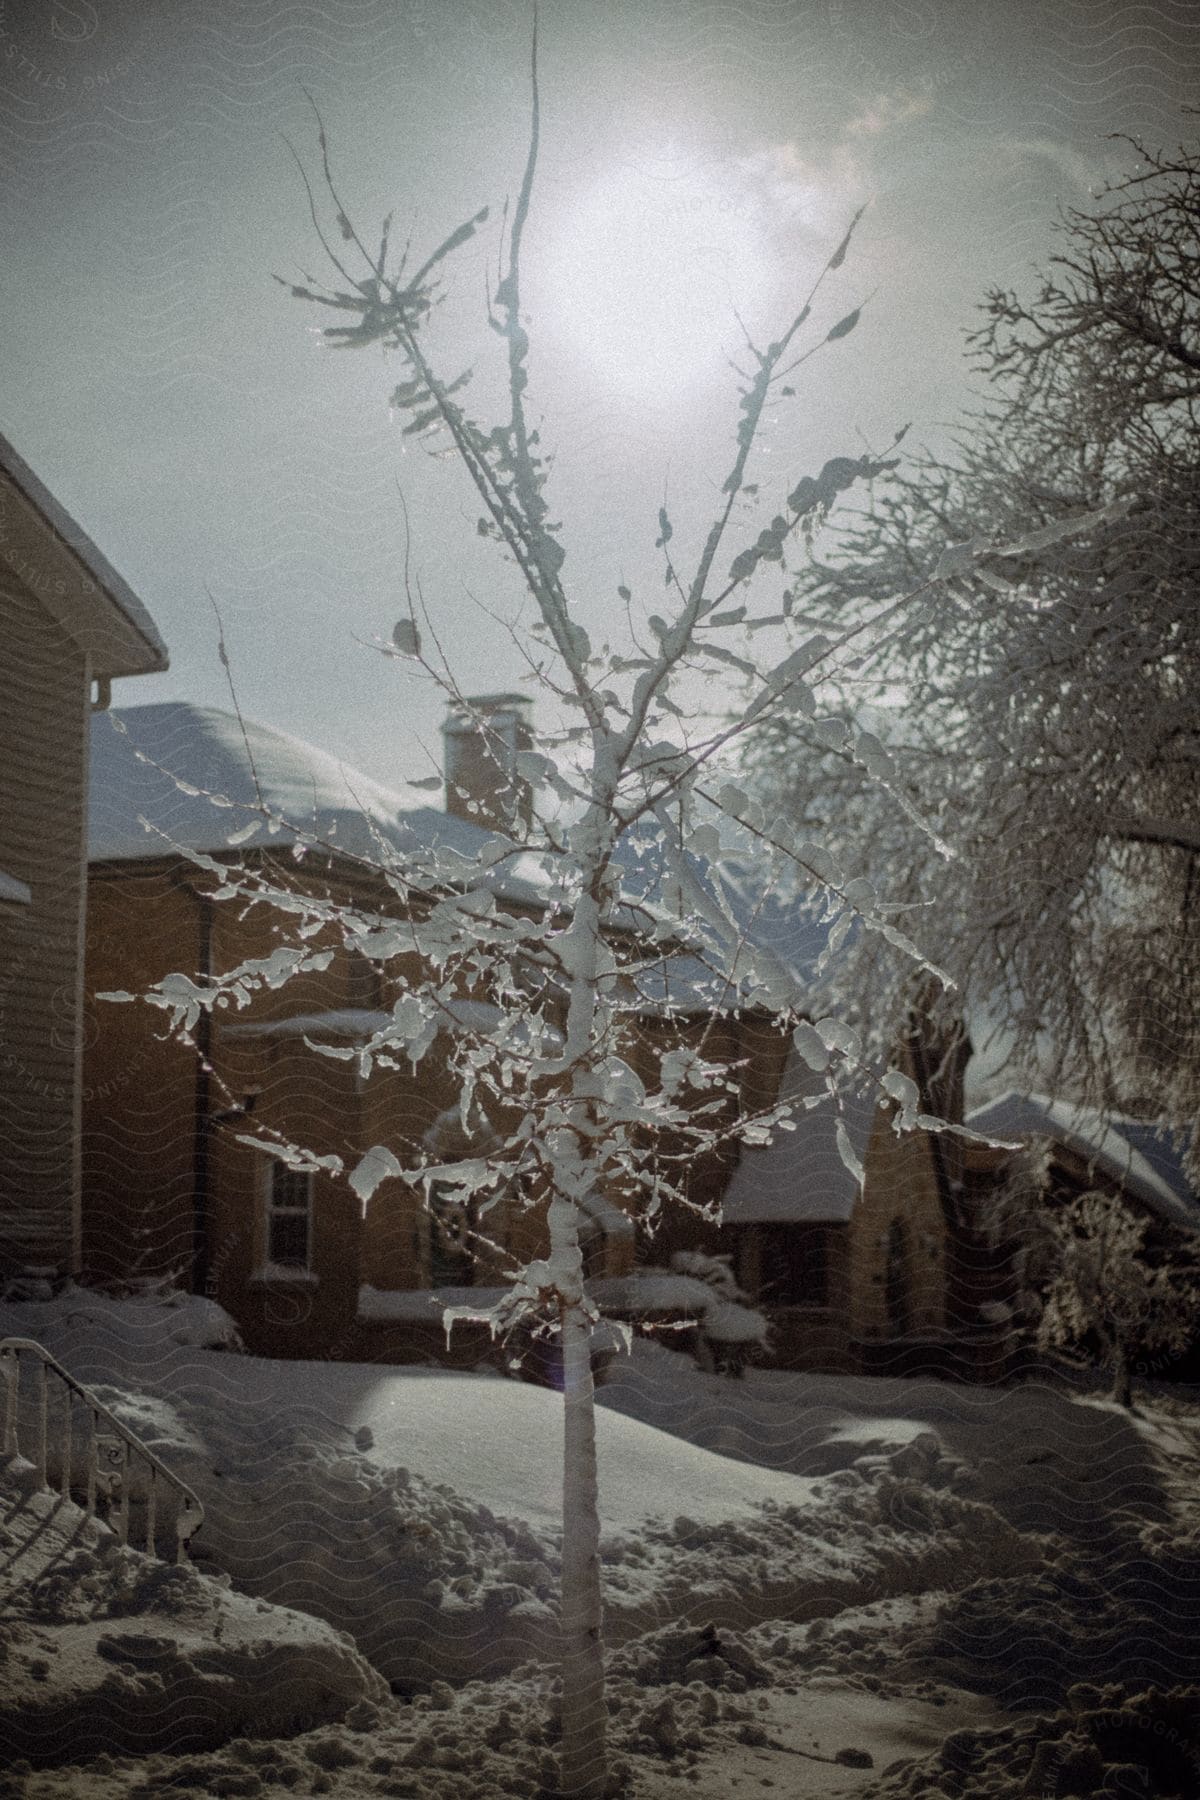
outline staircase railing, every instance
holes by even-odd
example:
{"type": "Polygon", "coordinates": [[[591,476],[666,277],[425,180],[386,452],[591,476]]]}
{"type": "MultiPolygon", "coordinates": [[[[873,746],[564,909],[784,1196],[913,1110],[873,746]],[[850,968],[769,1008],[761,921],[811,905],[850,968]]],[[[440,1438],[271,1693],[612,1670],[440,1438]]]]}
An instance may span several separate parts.
{"type": "Polygon", "coordinates": [[[122,1544],[130,1543],[130,1516],[135,1484],[145,1489],[137,1495],[139,1508],[144,1501],[143,1549],[156,1557],[164,1499],[174,1499],[175,1562],[185,1561],[188,1542],[204,1521],[204,1509],[196,1493],[118,1420],[115,1415],[35,1340],[11,1337],[0,1340],[0,1371],[6,1386],[2,1448],[6,1456],[27,1455],[21,1444],[21,1358],[32,1360],[32,1439],[28,1454],[42,1491],[52,1491],[49,1476],[52,1449],[62,1454],[57,1484],[63,1501],[71,1499],[73,1487],[82,1494],[87,1517],[102,1516],[122,1544]],[[78,1449],[84,1473],[78,1483],[72,1478],[78,1449]],[[87,1422],[83,1435],[76,1428],[76,1409],[83,1411],[87,1422]],[[60,1429],[52,1445],[51,1426],[56,1412],[60,1429]],[[51,1391],[58,1396],[59,1405],[51,1406],[51,1391]]]}

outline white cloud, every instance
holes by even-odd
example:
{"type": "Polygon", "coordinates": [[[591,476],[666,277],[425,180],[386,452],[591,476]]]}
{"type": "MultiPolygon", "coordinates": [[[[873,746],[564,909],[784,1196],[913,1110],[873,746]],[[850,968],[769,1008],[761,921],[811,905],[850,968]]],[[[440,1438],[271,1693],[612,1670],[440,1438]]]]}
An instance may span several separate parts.
{"type": "Polygon", "coordinates": [[[820,161],[804,158],[795,143],[788,142],[768,147],[740,160],[739,169],[747,190],[762,209],[769,229],[793,225],[817,237],[844,229],[850,213],[870,197],[871,187],[866,163],[848,144],[837,145],[820,161]]]}
{"type": "Polygon", "coordinates": [[[928,114],[933,106],[933,94],[918,95],[902,90],[894,94],[881,93],[874,95],[846,125],[846,134],[850,137],[874,137],[905,123],[928,114]]]}
{"type": "Polygon", "coordinates": [[[1009,158],[1013,165],[1025,165],[1035,162],[1050,165],[1073,188],[1082,194],[1098,192],[1122,165],[1108,150],[1098,147],[1094,155],[1086,156],[1067,144],[1047,138],[1007,139],[998,140],[997,150],[1009,158]]]}
{"type": "Polygon", "coordinates": [[[819,154],[805,154],[794,140],[775,144],[741,160],[739,166],[747,184],[774,223],[798,224],[816,236],[843,229],[850,213],[872,197],[875,185],[873,174],[874,139],[927,114],[934,105],[933,95],[900,90],[894,93],[877,93],[862,102],[843,128],[839,139],[819,154]]]}

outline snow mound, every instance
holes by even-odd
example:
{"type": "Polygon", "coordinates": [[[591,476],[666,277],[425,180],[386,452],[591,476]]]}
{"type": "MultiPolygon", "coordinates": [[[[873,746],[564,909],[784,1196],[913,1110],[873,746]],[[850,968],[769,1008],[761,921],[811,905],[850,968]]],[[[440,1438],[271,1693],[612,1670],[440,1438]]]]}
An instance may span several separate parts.
{"type": "Polygon", "coordinates": [[[116,1356],[123,1375],[140,1368],[154,1372],[166,1361],[178,1364],[190,1350],[239,1351],[243,1348],[234,1320],[215,1301],[171,1288],[156,1288],[122,1296],[66,1284],[57,1294],[25,1298],[7,1294],[0,1301],[0,1335],[34,1338],[62,1360],[66,1351],[72,1374],[108,1366],[116,1356]]]}
{"type": "Polygon", "coordinates": [[[0,1650],[0,1753],[38,1765],[72,1762],[105,1754],[212,1747],[241,1734],[287,1734],[345,1714],[352,1705],[386,1698],[386,1686],[344,1635],[313,1619],[249,1599],[189,1565],[170,1566],[117,1543],[116,1536],[73,1504],[28,1489],[18,1464],[0,1471],[5,1517],[0,1597],[7,1626],[0,1650]]]}
{"type": "Polygon", "coordinates": [[[615,1359],[597,1396],[601,1409],[618,1411],[722,1456],[811,1480],[861,1466],[864,1458],[888,1456],[907,1445],[931,1454],[939,1482],[989,1505],[1021,1530],[1036,1534],[1058,1533],[1092,1544],[1122,1511],[1135,1510],[1148,1520],[1166,1516],[1160,1464],[1163,1450],[1147,1421],[1116,1405],[1033,1383],[1007,1389],[965,1386],[939,1380],[754,1370],[737,1387],[697,1372],[680,1355],[644,1339],[635,1339],[632,1356],[615,1359]]]}
{"type": "Polygon", "coordinates": [[[644,1631],[655,1618],[742,1632],[768,1619],[811,1620],[889,1596],[906,1595],[1039,1567],[1045,1546],[1038,1538],[1021,1535],[993,1509],[913,1475],[906,1446],[866,1470],[842,1470],[813,1494],[805,1506],[764,1501],[756,1516],[707,1525],[682,1514],[669,1525],[651,1520],[636,1537],[602,1539],[607,1629],[610,1643],[644,1631]]]}
{"type": "Polygon", "coordinates": [[[207,1522],[195,1548],[199,1559],[226,1572],[243,1591],[311,1614],[349,1632],[360,1649],[398,1690],[426,1686],[434,1678],[458,1680],[511,1667],[532,1654],[553,1654],[557,1561],[524,1524],[499,1519],[488,1509],[401,1467],[379,1468],[363,1453],[292,1444],[268,1450],[247,1467],[190,1463],[185,1475],[205,1500],[207,1522]]]}
{"type": "Polygon", "coordinates": [[[990,1693],[1007,1707],[1060,1704],[1073,1684],[1118,1681],[1130,1686],[1168,1687],[1175,1683],[1200,1684],[1200,1533],[1170,1542],[1157,1527],[1135,1533],[1101,1560],[1089,1551],[1065,1552],[1034,1577],[1017,1580],[1007,1576],[983,1580],[950,1597],[926,1638],[925,1649],[938,1671],[963,1686],[990,1693]]]}
{"type": "Polygon", "coordinates": [[[1128,1693],[1118,1686],[1099,1688],[1082,1685],[1070,1690],[1068,1708],[1051,1716],[993,1729],[951,1731],[935,1758],[906,1760],[889,1771],[889,1779],[866,1791],[880,1800],[940,1800],[947,1796],[971,1796],[973,1800],[1029,1800],[1033,1796],[1077,1797],[1085,1800],[1186,1800],[1200,1791],[1200,1688],[1184,1687],[1128,1693]]]}

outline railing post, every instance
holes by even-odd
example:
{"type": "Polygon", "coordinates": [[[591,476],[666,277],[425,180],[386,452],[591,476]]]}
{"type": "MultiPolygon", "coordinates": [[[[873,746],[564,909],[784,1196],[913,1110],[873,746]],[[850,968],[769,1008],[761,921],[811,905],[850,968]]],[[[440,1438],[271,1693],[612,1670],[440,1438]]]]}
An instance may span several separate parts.
{"type": "Polygon", "coordinates": [[[69,1500],[72,1469],[72,1458],[73,1398],[70,1388],[63,1385],[64,1421],[62,1447],[62,1462],[60,1480],[60,1495],[64,1502],[69,1500]]]}
{"type": "Polygon", "coordinates": [[[130,1462],[128,1442],[122,1437],[121,1442],[121,1457],[118,1478],[120,1485],[120,1499],[118,1513],[117,1533],[119,1544],[124,1545],[128,1542],[129,1520],[129,1510],[130,1462]]]}
{"type": "Polygon", "coordinates": [[[179,1510],[176,1520],[176,1531],[177,1541],[176,1564],[182,1564],[187,1560],[189,1540],[203,1521],[202,1516],[198,1518],[193,1516],[194,1510],[192,1499],[188,1496],[179,1510]]]}
{"type": "Polygon", "coordinates": [[[94,1517],[96,1513],[97,1494],[98,1440],[99,1416],[94,1408],[89,1408],[89,1438],[87,1452],[87,1478],[85,1511],[88,1517],[94,1517]]]}
{"type": "Polygon", "coordinates": [[[3,1448],[5,1456],[15,1456],[18,1452],[18,1399],[20,1374],[18,1352],[6,1349],[1,1355],[6,1392],[3,1448]]]}
{"type": "Polygon", "coordinates": [[[156,1555],[157,1491],[157,1470],[152,1464],[150,1468],[147,1501],[145,1548],[148,1554],[156,1555]]]}
{"type": "Polygon", "coordinates": [[[37,1394],[38,1440],[36,1470],[40,1489],[45,1490],[48,1486],[47,1476],[48,1460],[48,1386],[47,1368],[44,1362],[39,1361],[37,1365],[38,1379],[37,1394]]]}

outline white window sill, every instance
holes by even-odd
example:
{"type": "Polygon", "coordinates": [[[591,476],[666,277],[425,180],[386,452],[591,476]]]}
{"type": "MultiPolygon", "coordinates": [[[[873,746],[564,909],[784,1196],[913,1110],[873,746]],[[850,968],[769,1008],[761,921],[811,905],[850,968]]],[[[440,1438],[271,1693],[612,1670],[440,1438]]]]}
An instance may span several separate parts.
{"type": "Polygon", "coordinates": [[[287,1286],[313,1288],[319,1285],[319,1276],[310,1269],[298,1266],[267,1264],[254,1270],[250,1278],[250,1286],[287,1286]]]}

